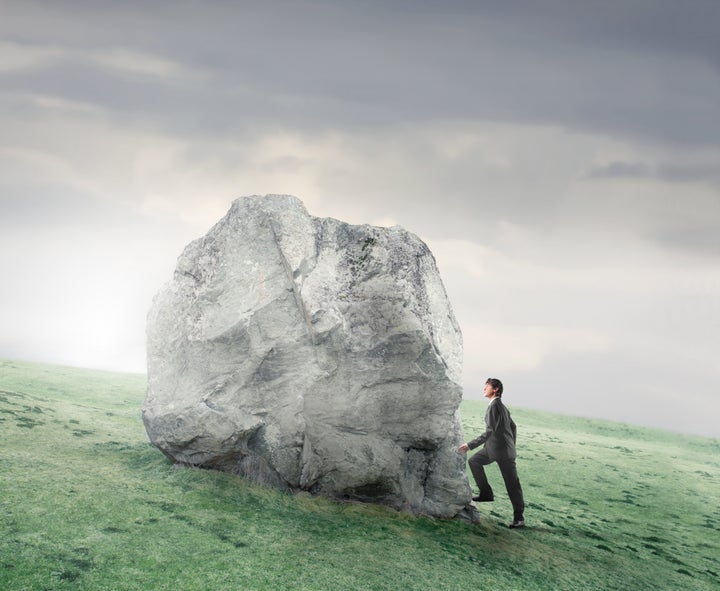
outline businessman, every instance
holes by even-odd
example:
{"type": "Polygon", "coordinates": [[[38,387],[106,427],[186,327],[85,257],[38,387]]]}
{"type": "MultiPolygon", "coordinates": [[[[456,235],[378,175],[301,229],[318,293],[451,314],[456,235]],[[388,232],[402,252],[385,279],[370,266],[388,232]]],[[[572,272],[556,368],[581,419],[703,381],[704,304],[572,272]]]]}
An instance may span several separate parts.
{"type": "Polygon", "coordinates": [[[486,477],[484,466],[493,462],[497,462],[504,480],[508,495],[513,506],[514,516],[510,528],[524,528],[524,502],[522,489],[516,467],[516,427],[507,408],[503,404],[501,399],[503,390],[502,381],[489,377],[484,387],[484,396],[490,401],[485,415],[486,431],[478,437],[460,446],[457,451],[463,454],[484,444],[482,449],[470,457],[468,463],[479,490],[478,496],[472,497],[473,501],[484,502],[494,501],[493,491],[486,477]]]}

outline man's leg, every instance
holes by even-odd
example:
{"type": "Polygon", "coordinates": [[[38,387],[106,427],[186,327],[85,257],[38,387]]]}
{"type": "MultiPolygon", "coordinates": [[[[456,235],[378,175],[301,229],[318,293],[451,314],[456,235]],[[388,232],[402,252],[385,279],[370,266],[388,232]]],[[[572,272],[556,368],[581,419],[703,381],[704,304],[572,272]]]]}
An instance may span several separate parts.
{"type": "Polygon", "coordinates": [[[473,455],[468,461],[472,473],[479,490],[479,500],[486,501],[491,501],[494,497],[493,491],[487,479],[484,469],[484,465],[490,464],[493,460],[488,457],[485,450],[483,449],[473,455]]]}
{"type": "Polygon", "coordinates": [[[508,494],[512,504],[514,512],[514,521],[522,521],[524,512],[524,500],[523,493],[516,467],[516,463],[513,458],[512,460],[498,460],[497,462],[504,480],[508,494]]]}

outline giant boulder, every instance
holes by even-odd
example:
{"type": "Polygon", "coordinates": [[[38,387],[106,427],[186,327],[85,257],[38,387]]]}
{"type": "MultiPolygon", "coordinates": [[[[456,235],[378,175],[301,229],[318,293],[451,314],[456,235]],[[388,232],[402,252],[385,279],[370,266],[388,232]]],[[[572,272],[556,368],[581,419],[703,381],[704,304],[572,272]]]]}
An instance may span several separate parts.
{"type": "Polygon", "coordinates": [[[179,258],[174,277],[153,300],[147,324],[148,386],[142,414],[149,439],[175,462],[233,472],[257,482],[291,490],[305,490],[330,497],[380,503],[428,516],[476,518],[463,459],[455,450],[462,440],[458,409],[461,398],[462,340],[431,251],[419,238],[399,227],[382,228],[311,217],[297,197],[274,196],[240,198],[207,235],[189,244],[179,258]]]}

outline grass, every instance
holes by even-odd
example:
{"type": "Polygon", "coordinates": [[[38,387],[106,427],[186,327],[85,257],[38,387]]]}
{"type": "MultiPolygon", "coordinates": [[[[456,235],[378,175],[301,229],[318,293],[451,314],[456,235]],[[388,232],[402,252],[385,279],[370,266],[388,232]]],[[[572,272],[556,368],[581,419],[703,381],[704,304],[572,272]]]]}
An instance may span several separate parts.
{"type": "MultiPolygon", "coordinates": [[[[147,442],[140,416],[145,376],[116,374],[0,360],[0,588],[5,591],[38,590],[343,590],[492,590],[719,589],[720,442],[606,422],[566,417],[512,408],[519,430],[519,470],[527,503],[525,531],[505,528],[512,514],[497,467],[488,467],[497,501],[482,505],[480,524],[412,517],[383,507],[337,503],[304,495],[294,496],[250,484],[231,475],[194,469],[177,469],[147,442]]],[[[485,404],[466,400],[462,407],[464,428],[468,436],[482,429],[485,404]]]]}

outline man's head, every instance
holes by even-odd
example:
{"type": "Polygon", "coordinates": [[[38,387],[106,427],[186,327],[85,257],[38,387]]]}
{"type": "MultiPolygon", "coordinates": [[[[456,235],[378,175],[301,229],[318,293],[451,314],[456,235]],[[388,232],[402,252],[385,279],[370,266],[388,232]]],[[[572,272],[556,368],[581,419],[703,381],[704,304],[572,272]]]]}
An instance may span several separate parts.
{"type": "Polygon", "coordinates": [[[502,382],[498,379],[494,378],[489,378],[486,382],[484,391],[485,397],[490,398],[497,397],[501,397],[503,392],[503,386],[502,382]]]}

